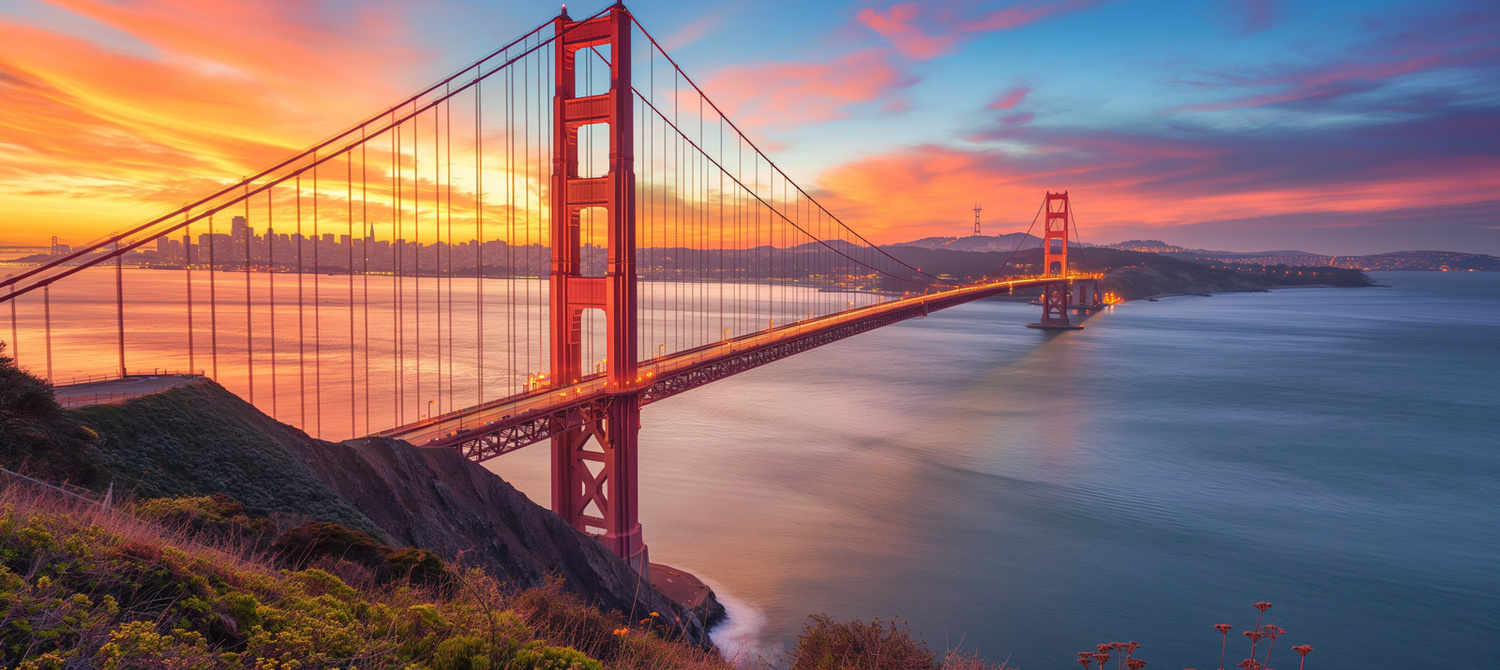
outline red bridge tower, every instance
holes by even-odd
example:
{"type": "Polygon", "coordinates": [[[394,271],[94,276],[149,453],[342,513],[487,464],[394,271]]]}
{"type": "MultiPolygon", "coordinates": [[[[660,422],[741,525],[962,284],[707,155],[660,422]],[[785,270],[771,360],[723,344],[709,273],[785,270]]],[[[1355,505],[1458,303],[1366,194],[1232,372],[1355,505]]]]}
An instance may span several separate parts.
{"type": "MultiPolygon", "coordinates": [[[[1044,209],[1045,221],[1043,244],[1043,275],[1050,277],[1067,277],[1067,252],[1071,218],[1071,208],[1067,192],[1055,194],[1047,192],[1044,209]]],[[[1041,300],[1044,313],[1039,323],[1026,324],[1028,327],[1061,330],[1074,330],[1083,328],[1070,323],[1067,315],[1073,290],[1072,281],[1044,285],[1041,300]]]]}
{"type": "Polygon", "coordinates": [[[553,170],[551,175],[552,255],[550,278],[551,378],[559,387],[574,383],[583,376],[580,340],[583,309],[600,309],[605,313],[608,344],[606,366],[608,398],[601,408],[592,408],[583,428],[569,430],[552,438],[552,495],[554,511],[576,529],[599,536],[604,544],[648,578],[649,563],[638,517],[637,453],[640,421],[640,395],[637,374],[637,343],[633,119],[631,76],[631,15],[618,3],[605,14],[584,22],[571,21],[565,10],[556,20],[553,170]],[[603,277],[582,275],[580,221],[585,209],[596,222],[602,213],[607,222],[607,271],[603,277]],[[609,149],[608,172],[603,176],[579,175],[579,133],[583,127],[597,124],[608,125],[609,149]],[[577,96],[576,55],[581,49],[599,48],[609,63],[610,87],[597,95],[577,96]]]}

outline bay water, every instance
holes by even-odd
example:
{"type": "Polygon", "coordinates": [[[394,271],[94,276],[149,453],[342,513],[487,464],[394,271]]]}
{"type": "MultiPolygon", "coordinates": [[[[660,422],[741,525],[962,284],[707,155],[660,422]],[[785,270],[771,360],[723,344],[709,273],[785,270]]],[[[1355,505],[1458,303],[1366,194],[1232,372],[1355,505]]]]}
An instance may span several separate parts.
{"type": "MultiPolygon", "coordinates": [[[[692,571],[713,584],[732,614],[717,640],[734,654],[771,656],[792,646],[810,613],[843,618],[901,617],[936,651],[958,648],[1025,669],[1075,667],[1075,654],[1102,642],[1138,641],[1136,656],[1159,668],[1218,668],[1222,636],[1211,625],[1231,623],[1228,666],[1244,659],[1259,600],[1274,603],[1264,619],[1287,630],[1273,648],[1270,668],[1298,667],[1293,645],[1312,644],[1307,668],[1500,668],[1500,274],[1376,273],[1379,289],[1310,288],[1125,303],[1088,319],[1083,331],[1050,333],[1023,328],[1039,308],[1005,301],[969,304],[848,339],[652,405],[644,410],[641,454],[642,520],[652,559],[692,571]]],[[[534,447],[488,463],[542,504],[548,502],[546,447],[534,447]]]]}

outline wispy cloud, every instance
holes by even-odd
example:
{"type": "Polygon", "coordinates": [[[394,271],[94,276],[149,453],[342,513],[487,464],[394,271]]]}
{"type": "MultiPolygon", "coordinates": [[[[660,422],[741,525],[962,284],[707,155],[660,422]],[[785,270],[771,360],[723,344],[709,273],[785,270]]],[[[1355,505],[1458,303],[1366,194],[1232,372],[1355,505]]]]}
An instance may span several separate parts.
{"type": "Polygon", "coordinates": [[[706,92],[739,124],[775,130],[844,118],[854,105],[887,100],[896,93],[917,83],[918,79],[897,65],[886,51],[872,49],[854,53],[823,63],[774,62],[750,66],[730,66],[716,71],[705,83],[706,92]]]}
{"type": "Polygon", "coordinates": [[[1025,98],[1031,91],[1030,87],[1018,86],[1010,89],[1003,93],[986,106],[987,109],[996,110],[1007,110],[1012,109],[1023,102],[1025,98]]]}
{"type": "Polygon", "coordinates": [[[1231,14],[1241,27],[1241,33],[1246,34],[1254,34],[1267,29],[1276,22],[1279,16],[1279,9],[1275,0],[1220,0],[1226,3],[1231,14]]]}
{"type": "Polygon", "coordinates": [[[1098,0],[1056,0],[1048,2],[1030,2],[1016,3],[993,11],[984,11],[965,3],[931,3],[899,2],[886,9],[864,8],[855,16],[859,22],[882,36],[904,55],[915,60],[927,60],[952,53],[965,43],[986,33],[1014,29],[1063,13],[1080,10],[1098,4],[1098,0]]]}
{"type": "Polygon", "coordinates": [[[1319,105],[1397,85],[1402,77],[1450,69],[1489,73],[1490,86],[1481,89],[1494,89],[1496,82],[1493,74],[1500,66],[1500,17],[1492,12],[1476,11],[1442,15],[1424,15],[1394,25],[1371,25],[1369,38],[1340,55],[1320,59],[1309,65],[1258,68],[1210,73],[1199,82],[1206,91],[1227,93],[1224,99],[1187,106],[1186,111],[1213,111],[1239,108],[1302,105],[1319,105]]]}

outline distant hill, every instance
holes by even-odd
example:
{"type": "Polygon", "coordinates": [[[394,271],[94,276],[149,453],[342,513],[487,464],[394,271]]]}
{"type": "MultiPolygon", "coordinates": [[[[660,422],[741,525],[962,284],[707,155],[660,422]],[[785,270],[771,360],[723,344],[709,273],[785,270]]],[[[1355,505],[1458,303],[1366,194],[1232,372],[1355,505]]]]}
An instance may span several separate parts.
{"type": "Polygon", "coordinates": [[[1179,259],[1202,263],[1212,262],[1266,266],[1279,265],[1346,268],[1364,271],[1393,270],[1420,271],[1500,271],[1500,257],[1481,254],[1427,250],[1394,252],[1382,254],[1350,256],[1331,256],[1293,250],[1238,252],[1193,250],[1164,253],[1179,259]]]}
{"type": "Polygon", "coordinates": [[[1367,255],[1339,256],[1319,254],[1297,250],[1274,250],[1242,252],[1185,248],[1158,240],[1129,240],[1107,245],[1110,249],[1160,254],[1197,263],[1224,263],[1238,265],[1313,267],[1330,267],[1368,271],[1391,270],[1434,271],[1500,271],[1500,257],[1471,253],[1423,250],[1367,255]]]}
{"type": "Polygon", "coordinates": [[[944,250],[974,252],[1009,252],[1016,249],[1019,243],[1020,248],[1041,247],[1042,239],[1027,233],[1010,233],[995,236],[975,235],[963,237],[931,237],[885,246],[894,247],[912,247],[933,250],[944,250]]]}
{"type": "MultiPolygon", "coordinates": [[[[1259,266],[1217,267],[1176,258],[1169,255],[1095,247],[1069,255],[1070,268],[1075,271],[1105,273],[1105,289],[1126,300],[1165,295],[1267,290],[1272,288],[1304,285],[1367,286],[1372,283],[1360,271],[1327,267],[1288,268],[1284,266],[1259,266]]],[[[973,281],[1009,275],[1026,275],[1040,272],[1043,259],[1040,247],[1024,249],[1012,256],[1009,251],[972,252],[904,246],[892,246],[885,249],[901,261],[945,277],[960,281],[973,281]]]]}
{"type": "Polygon", "coordinates": [[[1149,253],[1165,253],[1193,251],[1183,247],[1168,244],[1159,240],[1128,240],[1121,242],[1105,245],[1108,248],[1125,251],[1131,251],[1149,253]]]}

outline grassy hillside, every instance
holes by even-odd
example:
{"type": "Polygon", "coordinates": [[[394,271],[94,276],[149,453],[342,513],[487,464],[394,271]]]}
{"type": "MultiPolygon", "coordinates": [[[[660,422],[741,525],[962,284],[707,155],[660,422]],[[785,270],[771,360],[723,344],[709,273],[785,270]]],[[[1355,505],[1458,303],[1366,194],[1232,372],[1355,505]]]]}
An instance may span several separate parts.
{"type": "Polygon", "coordinates": [[[241,542],[203,542],[189,529],[144,521],[128,513],[17,486],[0,489],[0,666],[32,670],[74,668],[255,668],[259,669],[374,668],[601,670],[605,668],[730,668],[716,654],[676,641],[675,629],[658,614],[606,615],[556,586],[515,591],[479,570],[455,571],[438,563],[417,580],[412,569],[379,575],[356,557],[323,553],[299,569],[288,569],[284,559],[248,550],[241,542]]]}
{"type": "Polygon", "coordinates": [[[93,405],[68,412],[68,416],[98,435],[93,445],[99,464],[115,477],[116,486],[143,497],[160,497],[226,494],[256,514],[283,517],[293,525],[307,519],[335,522],[384,539],[384,531],[320,480],[295,454],[298,446],[311,438],[289,426],[274,422],[209,380],[191,387],[142,397],[121,405],[93,405]]]}

